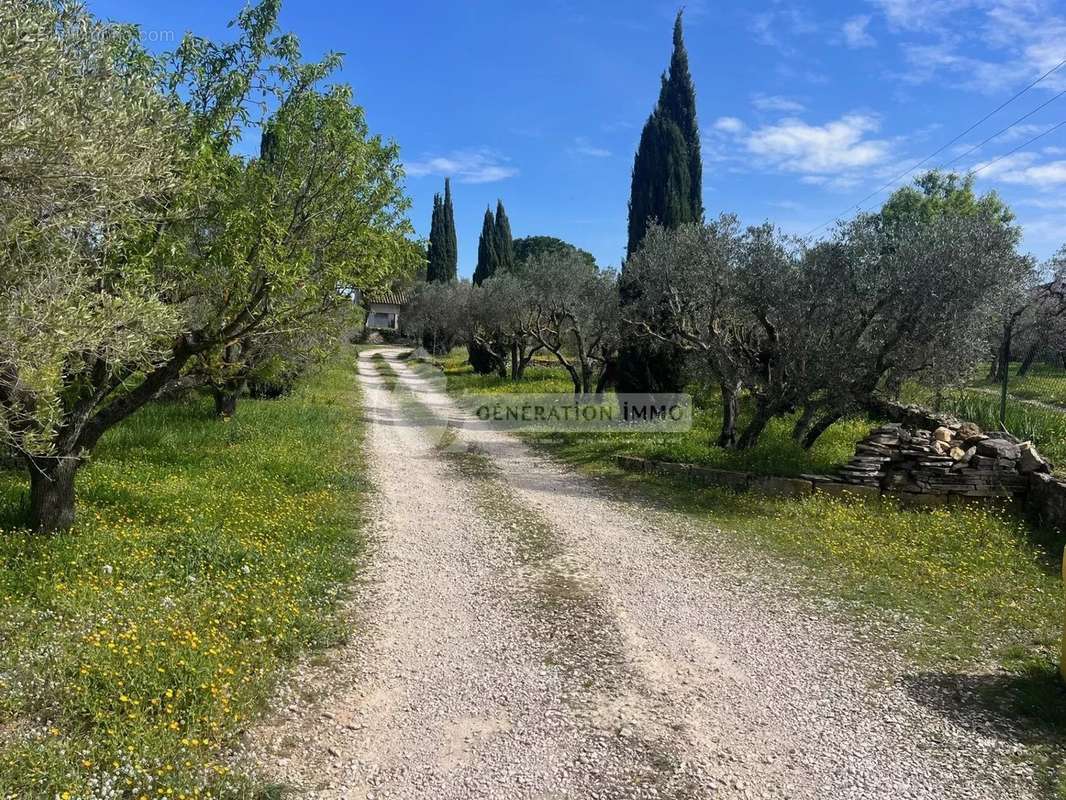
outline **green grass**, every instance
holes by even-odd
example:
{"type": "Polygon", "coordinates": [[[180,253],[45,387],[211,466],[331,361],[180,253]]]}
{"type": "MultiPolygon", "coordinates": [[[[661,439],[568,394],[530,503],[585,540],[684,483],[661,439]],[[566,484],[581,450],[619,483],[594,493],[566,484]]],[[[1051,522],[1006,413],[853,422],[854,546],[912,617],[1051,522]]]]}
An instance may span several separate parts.
{"type": "MultiPolygon", "coordinates": [[[[1043,455],[1055,465],[1058,473],[1066,472],[1066,413],[1008,399],[1005,426],[1010,433],[1024,440],[1032,441],[1043,455]]],[[[944,392],[934,400],[929,393],[918,387],[907,386],[901,398],[905,402],[911,402],[929,406],[954,415],[963,420],[972,421],[987,430],[1000,430],[1000,396],[973,389],[954,389],[944,392]]]]}
{"type": "MultiPolygon", "coordinates": [[[[1006,409],[1005,427],[1012,435],[1034,442],[1043,455],[1051,460],[1060,474],[1066,474],[1066,370],[1046,364],[1034,364],[1027,376],[1017,377],[1019,363],[1011,364],[1011,372],[1006,409]],[[1062,410],[1041,407],[1035,403],[1064,406],[1062,410]]],[[[976,423],[987,430],[1001,430],[999,382],[988,379],[986,366],[975,372],[965,388],[950,388],[940,392],[912,383],[905,385],[900,397],[902,401],[927,406],[976,423]]]]}
{"type": "Polygon", "coordinates": [[[242,400],[233,422],[215,421],[205,399],[151,405],[109,433],[78,477],[78,523],[72,532],[47,538],[16,527],[26,485],[21,474],[0,471],[0,643],[0,797],[67,799],[95,797],[247,797],[253,778],[231,774],[226,751],[262,707],[280,670],[301,651],[335,641],[340,634],[334,613],[340,587],[350,578],[363,545],[358,525],[367,487],[362,479],[360,402],[350,353],[332,363],[291,397],[272,401],[242,400]]]}

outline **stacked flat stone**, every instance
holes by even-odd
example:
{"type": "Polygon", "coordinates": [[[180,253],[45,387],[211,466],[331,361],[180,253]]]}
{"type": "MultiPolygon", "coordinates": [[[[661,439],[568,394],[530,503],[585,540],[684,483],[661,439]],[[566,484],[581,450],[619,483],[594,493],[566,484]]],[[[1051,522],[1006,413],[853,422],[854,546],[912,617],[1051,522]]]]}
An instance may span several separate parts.
{"type": "Polygon", "coordinates": [[[887,469],[894,459],[902,443],[905,432],[900,424],[893,423],[876,429],[865,439],[857,445],[855,454],[845,467],[840,470],[840,477],[846,482],[858,485],[879,486],[888,475],[887,469]]]}
{"type": "Polygon", "coordinates": [[[999,496],[1025,491],[1030,473],[1050,473],[1050,466],[1030,442],[1022,442],[1007,433],[983,432],[974,423],[950,423],[931,430],[907,427],[898,422],[877,428],[856,447],[855,455],[839,473],[840,480],[856,485],[875,486],[883,490],[921,493],[956,494],[973,497],[999,496]]]}

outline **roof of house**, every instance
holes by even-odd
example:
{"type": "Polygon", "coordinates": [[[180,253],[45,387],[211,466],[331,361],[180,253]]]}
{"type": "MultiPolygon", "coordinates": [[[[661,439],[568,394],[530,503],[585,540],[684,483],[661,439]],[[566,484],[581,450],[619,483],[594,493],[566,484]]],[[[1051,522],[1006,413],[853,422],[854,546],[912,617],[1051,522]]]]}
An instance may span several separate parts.
{"type": "Polygon", "coordinates": [[[373,303],[399,305],[406,305],[410,300],[411,291],[407,290],[400,291],[386,292],[381,294],[367,297],[367,303],[373,303]]]}

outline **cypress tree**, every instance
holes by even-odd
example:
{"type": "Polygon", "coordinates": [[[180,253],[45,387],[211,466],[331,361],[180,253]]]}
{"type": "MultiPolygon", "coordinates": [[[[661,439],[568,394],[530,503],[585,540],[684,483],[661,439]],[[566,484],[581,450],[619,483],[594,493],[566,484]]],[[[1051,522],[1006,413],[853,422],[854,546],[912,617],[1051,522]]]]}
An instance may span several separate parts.
{"type": "Polygon", "coordinates": [[[682,27],[682,12],[678,11],[673,32],[673,48],[668,77],[663,80],[658,106],[664,110],[664,115],[675,122],[687,146],[689,181],[689,206],[693,221],[703,220],[702,192],[702,165],[699,129],[696,116],[695,88],[689,69],[687,51],[684,45],[682,27]]]}
{"type": "Polygon", "coordinates": [[[444,255],[442,263],[444,276],[441,280],[452,281],[457,280],[458,276],[457,259],[457,240],[451,190],[450,185],[450,179],[446,178],[442,212],[443,233],[442,238],[444,250],[444,255]]]}
{"type": "MultiPolygon", "coordinates": [[[[702,221],[702,168],[694,89],[683,39],[682,14],[679,10],[674,23],[672,56],[668,72],[662,76],[660,93],[656,106],[645,124],[634,160],[629,208],[627,257],[637,251],[651,219],[671,229],[686,223],[702,221]]],[[[641,342],[635,342],[620,351],[617,382],[619,391],[678,391],[682,385],[683,355],[673,346],[641,342]]],[[[640,287],[625,281],[625,269],[623,264],[622,302],[633,301],[640,294],[640,287]]]]}
{"type": "Polygon", "coordinates": [[[507,271],[513,270],[515,264],[514,245],[509,221],[501,201],[498,200],[494,225],[495,245],[497,260],[497,267],[502,270],[507,271]]]}
{"type": "MultiPolygon", "coordinates": [[[[494,274],[499,265],[498,255],[496,247],[496,227],[492,212],[487,207],[483,221],[483,226],[478,245],[478,260],[471,280],[475,286],[479,286],[494,274]]],[[[496,366],[490,354],[481,346],[471,340],[468,344],[468,360],[475,373],[484,375],[493,372],[496,366]]]]}
{"type": "Polygon", "coordinates": [[[499,258],[496,246],[496,224],[490,209],[486,209],[478,246],[478,260],[472,278],[473,284],[479,286],[486,280],[491,277],[499,266],[499,258]]]}
{"type": "Polygon", "coordinates": [[[443,248],[444,244],[442,240],[443,229],[442,208],[440,193],[434,195],[430,231],[427,249],[427,267],[426,278],[427,282],[439,282],[443,280],[442,273],[443,248]]]}
{"type": "Polygon", "coordinates": [[[637,249],[646,231],[649,219],[654,219],[668,228],[702,219],[702,165],[695,105],[695,92],[682,35],[682,15],[680,11],[675,21],[673,36],[673,51],[668,73],[662,76],[659,99],[643,130],[634,162],[629,210],[627,257],[637,249]]]}

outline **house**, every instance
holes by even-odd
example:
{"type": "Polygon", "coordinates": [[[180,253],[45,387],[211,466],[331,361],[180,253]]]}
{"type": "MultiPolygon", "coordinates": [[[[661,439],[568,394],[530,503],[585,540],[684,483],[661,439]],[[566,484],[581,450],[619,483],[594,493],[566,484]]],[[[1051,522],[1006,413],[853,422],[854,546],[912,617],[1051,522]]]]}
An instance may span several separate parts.
{"type": "Polygon", "coordinates": [[[365,302],[367,311],[366,328],[370,329],[398,331],[400,327],[400,320],[402,312],[406,309],[410,299],[410,291],[394,291],[375,296],[367,296],[365,302]]]}

